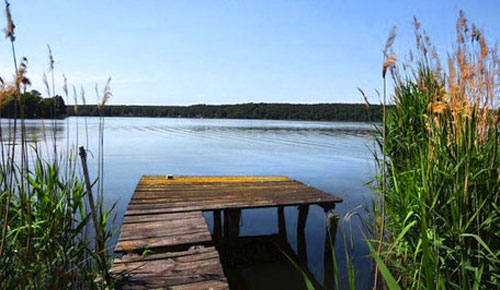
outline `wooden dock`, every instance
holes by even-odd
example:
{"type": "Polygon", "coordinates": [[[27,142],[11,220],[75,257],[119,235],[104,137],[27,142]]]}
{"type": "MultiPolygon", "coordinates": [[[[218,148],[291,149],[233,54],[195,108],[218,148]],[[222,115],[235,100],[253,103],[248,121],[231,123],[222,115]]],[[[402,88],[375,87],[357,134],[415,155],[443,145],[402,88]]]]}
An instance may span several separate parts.
{"type": "MultiPolygon", "coordinates": [[[[298,231],[304,228],[309,205],[313,204],[318,205],[328,210],[333,208],[341,199],[286,177],[190,177],[144,176],[140,181],[129,204],[114,253],[123,254],[121,258],[115,259],[111,272],[119,278],[118,289],[229,289],[217,251],[213,245],[212,238],[202,214],[203,211],[214,211],[214,236],[238,237],[239,226],[242,209],[265,207],[278,207],[278,213],[283,211],[283,206],[299,206],[299,214],[298,231]],[[224,212],[224,224],[220,219],[224,212]]],[[[285,221],[280,221],[282,228],[285,221]]]]}

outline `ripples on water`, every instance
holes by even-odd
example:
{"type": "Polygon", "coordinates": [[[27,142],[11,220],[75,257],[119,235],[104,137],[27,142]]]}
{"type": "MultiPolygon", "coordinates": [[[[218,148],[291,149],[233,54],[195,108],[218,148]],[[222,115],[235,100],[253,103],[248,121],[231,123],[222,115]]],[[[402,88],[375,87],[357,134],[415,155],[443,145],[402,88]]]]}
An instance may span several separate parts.
{"type": "MultiPolygon", "coordinates": [[[[345,201],[333,211],[341,217],[347,212],[367,203],[372,195],[365,184],[373,178],[374,124],[342,122],[316,122],[294,121],[140,118],[105,118],[105,201],[109,204],[118,199],[116,229],[120,226],[125,211],[136,184],[143,174],[205,175],[285,175],[340,197],[345,201]]],[[[243,237],[240,243],[233,245],[233,255],[228,254],[223,257],[223,262],[232,261],[230,280],[237,281],[241,289],[302,289],[301,277],[282,256],[269,237],[278,232],[276,208],[243,210],[240,233],[243,237]]],[[[84,118],[72,118],[57,121],[57,131],[51,120],[26,120],[26,130],[31,140],[47,140],[43,147],[50,148],[54,135],[60,148],[66,148],[68,137],[70,144],[75,145],[77,128],[79,144],[86,145],[84,118]]],[[[325,251],[325,214],[321,208],[313,205],[309,211],[305,235],[307,247],[307,267],[319,283],[323,283],[325,251]]],[[[364,289],[369,278],[369,262],[364,258],[368,253],[360,235],[354,232],[353,238],[355,262],[358,273],[358,286],[364,289]]],[[[288,206],[285,210],[288,243],[293,250],[297,251],[297,209],[288,206]]],[[[97,153],[98,118],[87,118],[90,150],[97,153]]],[[[341,275],[345,275],[343,263],[344,252],[339,233],[335,242],[336,252],[340,260],[341,275]]],[[[2,138],[9,143],[7,120],[2,120],[2,138]]],[[[213,225],[210,211],[204,214],[210,229],[213,225]]],[[[95,168],[95,160],[90,159],[90,166],[95,168]]],[[[352,223],[353,228],[358,228],[358,220],[352,223]]]]}

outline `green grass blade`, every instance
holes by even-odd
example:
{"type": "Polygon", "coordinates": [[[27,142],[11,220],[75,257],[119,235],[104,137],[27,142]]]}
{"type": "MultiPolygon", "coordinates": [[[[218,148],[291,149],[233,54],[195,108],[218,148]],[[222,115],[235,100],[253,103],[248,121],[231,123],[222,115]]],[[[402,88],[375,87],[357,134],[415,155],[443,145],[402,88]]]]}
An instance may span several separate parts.
{"type": "Polygon", "coordinates": [[[367,244],[373,257],[374,258],[387,285],[390,290],[397,290],[401,289],[396,281],[388,269],[372,246],[368,240],[367,244]]]}
{"type": "Polygon", "coordinates": [[[280,250],[290,262],[296,270],[300,272],[304,279],[304,281],[308,290],[315,290],[315,288],[311,280],[308,276],[298,264],[288,255],[287,255],[285,251],[283,250],[278,246],[278,247],[280,250]]]}

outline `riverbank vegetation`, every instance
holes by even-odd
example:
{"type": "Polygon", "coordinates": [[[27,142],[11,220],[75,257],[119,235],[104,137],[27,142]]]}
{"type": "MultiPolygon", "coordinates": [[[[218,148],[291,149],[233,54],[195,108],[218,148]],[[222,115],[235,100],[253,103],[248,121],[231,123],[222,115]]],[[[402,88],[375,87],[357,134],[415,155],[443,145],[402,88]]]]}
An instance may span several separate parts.
{"type": "MultiPolygon", "coordinates": [[[[30,108],[34,110],[43,109],[45,114],[51,114],[52,119],[59,118],[57,97],[41,100],[37,94],[26,93],[31,83],[27,75],[27,61],[24,57],[19,63],[16,57],[14,27],[9,7],[9,3],[5,2],[7,19],[6,36],[12,47],[12,58],[15,71],[12,81],[2,80],[0,84],[0,105],[6,110],[12,109],[10,119],[0,119],[0,228],[1,232],[0,253],[0,289],[79,289],[112,288],[112,280],[107,273],[110,266],[107,245],[111,235],[108,225],[111,212],[107,211],[102,201],[102,180],[99,173],[95,185],[96,202],[92,199],[90,182],[85,183],[82,176],[75,144],[67,143],[66,148],[61,148],[56,139],[57,124],[55,120],[47,121],[47,135],[37,136],[28,136],[25,125],[25,119],[31,116],[25,112],[30,108]],[[47,102],[52,108],[37,107],[47,102]],[[36,103],[33,108],[29,107],[32,101],[36,103]]],[[[54,61],[49,49],[49,64],[48,72],[54,85],[54,61]]],[[[56,87],[45,80],[48,94],[56,97],[56,87]]],[[[102,168],[102,142],[99,143],[98,166],[102,168]]],[[[109,97],[109,86],[106,86],[103,99],[109,97]]],[[[103,130],[100,125],[99,140],[102,141],[103,130]]],[[[63,89],[67,96],[67,85],[65,81],[63,89]]],[[[67,129],[68,139],[71,132],[67,129]]]]}
{"type": "Polygon", "coordinates": [[[446,63],[442,63],[428,35],[422,32],[419,21],[415,20],[416,51],[409,57],[409,62],[396,66],[396,56],[390,52],[394,35],[389,38],[385,56],[384,72],[392,75],[395,87],[392,99],[395,108],[388,112],[379,136],[380,148],[384,155],[379,159],[382,171],[379,181],[380,203],[375,207],[374,222],[378,227],[375,244],[381,257],[402,289],[497,289],[500,284],[500,185],[500,148],[499,125],[500,61],[497,46],[488,42],[482,30],[470,24],[461,12],[457,22],[457,37],[446,63]]]}

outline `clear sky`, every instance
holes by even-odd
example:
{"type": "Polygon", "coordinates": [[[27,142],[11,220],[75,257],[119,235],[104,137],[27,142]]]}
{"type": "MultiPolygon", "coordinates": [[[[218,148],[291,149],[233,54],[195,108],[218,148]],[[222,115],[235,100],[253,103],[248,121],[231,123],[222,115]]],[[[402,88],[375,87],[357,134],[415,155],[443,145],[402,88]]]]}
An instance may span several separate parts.
{"type": "MultiPolygon", "coordinates": [[[[463,9],[468,19],[485,29],[488,39],[500,39],[500,0],[470,1],[397,1],[271,0],[257,1],[235,0],[200,1],[180,0],[93,1],[47,0],[10,0],[16,31],[18,56],[27,56],[33,87],[43,92],[42,72],[48,68],[47,44],[51,45],[56,63],[57,88],[61,87],[62,73],[66,74],[70,84],[85,87],[88,102],[95,102],[94,83],[104,84],[108,76],[113,77],[111,104],[208,104],[258,102],[285,102],[300,103],[341,102],[360,103],[364,101],[356,89],[360,87],[369,93],[371,102],[379,102],[373,91],[382,87],[381,75],[382,49],[391,27],[397,25],[398,35],[395,45],[396,51],[405,54],[413,43],[412,17],[416,15],[441,52],[448,51],[455,36],[455,24],[459,9],[463,9]]],[[[7,78],[12,75],[12,62],[9,42],[0,41],[0,75],[7,78]]],[[[5,26],[5,16],[3,12],[1,25],[5,26]]]]}

